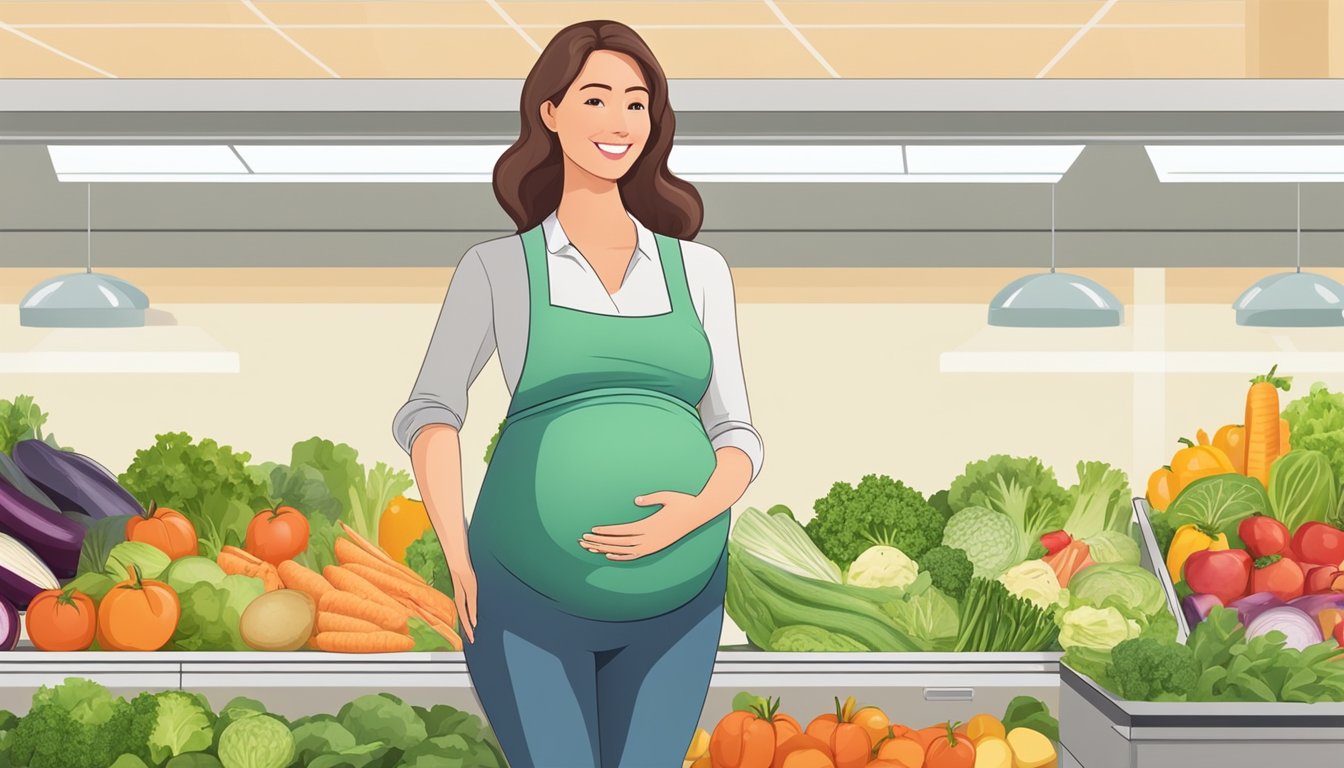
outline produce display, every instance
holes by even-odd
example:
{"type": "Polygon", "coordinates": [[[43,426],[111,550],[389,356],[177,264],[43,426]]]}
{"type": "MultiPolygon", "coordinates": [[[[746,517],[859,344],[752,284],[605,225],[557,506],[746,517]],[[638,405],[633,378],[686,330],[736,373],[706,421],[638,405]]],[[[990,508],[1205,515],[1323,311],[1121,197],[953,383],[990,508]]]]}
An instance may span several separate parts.
{"type": "Polygon", "coordinates": [[[1,650],[16,648],[21,621],[35,648],[52,651],[111,650],[135,651],[302,650],[357,653],[461,649],[451,580],[422,503],[401,496],[411,485],[410,476],[380,463],[366,472],[353,448],[316,437],[293,445],[290,464],[249,464],[250,455],[181,433],[160,434],[120,476],[41,435],[46,416],[28,396],[0,403],[0,646],[1,650]]]}
{"type": "Polygon", "coordinates": [[[1299,702],[1344,701],[1344,513],[1339,486],[1344,479],[1344,397],[1319,386],[1280,412],[1280,391],[1290,391],[1291,379],[1270,374],[1253,378],[1246,397],[1245,424],[1223,426],[1211,443],[1203,431],[1150,478],[1147,497],[1152,526],[1166,557],[1166,571],[1180,597],[1191,635],[1184,646],[1166,638],[1138,638],[1119,643],[1108,653],[1069,650],[1063,661],[1117,695],[1131,700],[1299,702]]]}
{"type": "Polygon", "coordinates": [[[72,677],[59,685],[37,689],[28,713],[21,717],[0,711],[0,768],[343,768],[506,768],[507,764],[490,729],[476,716],[441,704],[428,709],[409,705],[389,693],[364,695],[345,704],[336,714],[320,714],[292,720],[267,711],[261,702],[237,697],[216,713],[204,697],[183,691],[139,694],[128,701],[87,680],[72,677]]]}
{"type": "Polygon", "coordinates": [[[734,698],[734,711],[722,718],[711,733],[697,729],[684,759],[683,768],[1056,768],[1059,724],[1042,702],[1028,696],[1012,700],[1002,718],[989,714],[976,714],[965,723],[947,722],[916,728],[893,722],[878,706],[858,706],[853,696],[842,704],[837,697],[835,712],[820,714],[804,728],[800,721],[780,711],[781,702],[743,693],[734,698]]]}
{"type": "Polygon", "coordinates": [[[929,498],[887,475],[866,475],[856,486],[841,482],[815,504],[815,517],[803,526],[786,506],[744,510],[730,534],[727,612],[756,648],[781,652],[1041,652],[1082,648],[1102,652],[1131,637],[1175,638],[1177,629],[1158,579],[1141,566],[1140,550],[1131,528],[1131,489],[1124,473],[1100,462],[1079,462],[1077,483],[1066,490],[1038,459],[997,455],[972,464],[944,490],[929,498]]]}

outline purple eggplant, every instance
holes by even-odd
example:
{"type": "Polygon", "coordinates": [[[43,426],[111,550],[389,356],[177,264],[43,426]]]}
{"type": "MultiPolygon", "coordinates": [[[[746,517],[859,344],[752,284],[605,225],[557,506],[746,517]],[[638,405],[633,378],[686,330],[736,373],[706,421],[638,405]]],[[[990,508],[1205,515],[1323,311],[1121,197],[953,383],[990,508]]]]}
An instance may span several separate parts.
{"type": "Polygon", "coordinates": [[[144,514],[143,508],[133,496],[118,484],[115,477],[105,468],[88,457],[55,449],[40,440],[24,440],[17,443],[12,451],[15,462],[25,475],[64,510],[81,512],[97,519],[119,516],[144,514]]]}
{"type": "Polygon", "coordinates": [[[1223,603],[1217,596],[1209,594],[1193,594],[1186,597],[1182,602],[1183,611],[1188,625],[1192,629],[1207,618],[1214,608],[1223,607],[1223,603]]]}
{"type": "MultiPolygon", "coordinates": [[[[52,572],[61,578],[73,577],[77,570],[80,553],[86,532],[86,528],[26,496],[7,481],[0,479],[0,530],[13,536],[36,553],[52,572]]],[[[0,567],[7,564],[1,559],[0,567]]]]}
{"type": "Polygon", "coordinates": [[[53,501],[26,476],[6,453],[0,450],[0,478],[8,481],[20,491],[35,501],[55,511],[61,511],[58,504],[53,501]]]}
{"type": "Polygon", "coordinates": [[[17,646],[20,634],[20,619],[16,608],[7,600],[0,596],[0,652],[14,650],[17,646]]]}
{"type": "Polygon", "coordinates": [[[1233,602],[1228,606],[1238,611],[1240,623],[1244,626],[1249,626],[1262,613],[1268,610],[1286,605],[1284,602],[1271,593],[1256,593],[1233,602]]]}

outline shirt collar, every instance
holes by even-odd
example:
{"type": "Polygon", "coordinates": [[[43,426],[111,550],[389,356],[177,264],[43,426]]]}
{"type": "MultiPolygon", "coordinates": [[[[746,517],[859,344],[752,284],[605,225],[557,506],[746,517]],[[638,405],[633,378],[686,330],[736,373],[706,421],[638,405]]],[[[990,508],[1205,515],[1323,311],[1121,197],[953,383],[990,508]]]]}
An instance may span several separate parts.
{"type": "MultiPolygon", "coordinates": [[[[559,221],[557,212],[552,212],[543,223],[542,227],[548,253],[552,255],[573,255],[570,241],[559,221]]],[[[633,216],[627,212],[628,216],[635,225],[637,233],[637,247],[634,256],[652,259],[657,252],[657,244],[653,233],[633,216]]]]}

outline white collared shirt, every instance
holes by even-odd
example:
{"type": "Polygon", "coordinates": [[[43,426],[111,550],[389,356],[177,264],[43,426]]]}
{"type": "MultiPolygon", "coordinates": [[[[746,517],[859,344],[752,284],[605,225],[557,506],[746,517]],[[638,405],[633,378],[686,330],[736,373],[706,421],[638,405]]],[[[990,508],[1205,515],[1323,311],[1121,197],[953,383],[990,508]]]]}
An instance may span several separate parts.
{"type": "MultiPolygon", "coordinates": [[[[454,273],[412,395],[395,416],[393,432],[400,446],[408,452],[419,429],[431,424],[447,424],[460,429],[467,412],[468,388],[497,350],[509,394],[515,392],[526,351],[530,310],[526,263],[520,238],[514,235],[481,243],[468,251],[454,273]]],[[[753,480],[763,463],[763,441],[751,422],[737,334],[736,309],[731,274],[725,259],[713,248],[691,241],[680,241],[686,276],[695,309],[710,342],[713,366],[709,388],[697,408],[714,450],[729,445],[743,450],[751,460],[753,480]]],[[[619,290],[609,295],[596,272],[565,234],[554,212],[541,225],[546,242],[551,302],[555,305],[601,314],[625,316],[654,315],[670,311],[670,301],[654,234],[631,216],[637,230],[637,246],[619,290]]]]}

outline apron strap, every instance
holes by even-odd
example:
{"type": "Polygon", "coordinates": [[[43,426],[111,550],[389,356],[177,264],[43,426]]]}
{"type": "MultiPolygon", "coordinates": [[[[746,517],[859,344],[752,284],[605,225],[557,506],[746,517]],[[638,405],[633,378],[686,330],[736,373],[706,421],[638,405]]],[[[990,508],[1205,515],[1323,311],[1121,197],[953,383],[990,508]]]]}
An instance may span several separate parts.
{"type": "Polygon", "coordinates": [[[538,318],[551,305],[546,243],[541,224],[519,235],[523,244],[529,295],[529,305],[532,318],[538,318]]]}
{"type": "Polygon", "coordinates": [[[658,251],[672,312],[694,313],[694,305],[685,271],[682,248],[678,239],[655,233],[658,251]]]}

